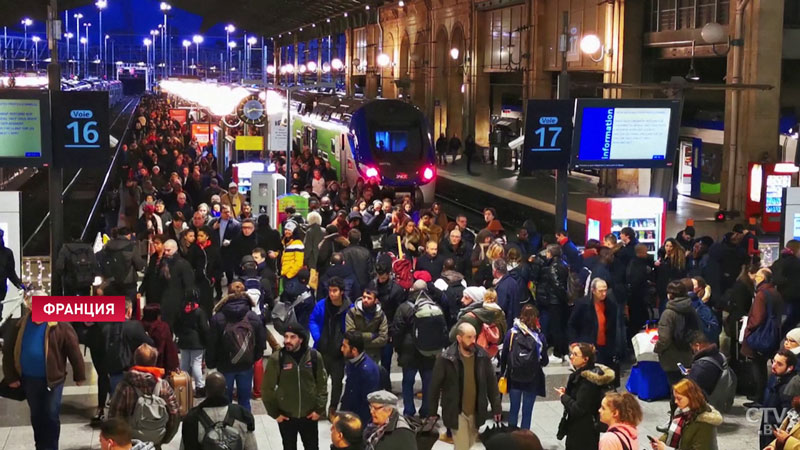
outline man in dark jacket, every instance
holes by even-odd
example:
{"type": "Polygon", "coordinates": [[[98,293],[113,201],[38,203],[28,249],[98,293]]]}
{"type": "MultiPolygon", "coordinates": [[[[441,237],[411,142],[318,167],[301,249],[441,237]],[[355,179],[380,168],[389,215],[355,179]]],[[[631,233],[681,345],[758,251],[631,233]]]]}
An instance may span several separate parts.
{"type": "Polygon", "coordinates": [[[230,251],[232,260],[235,262],[234,271],[236,275],[241,276],[242,274],[240,269],[243,256],[250,256],[254,250],[258,247],[257,235],[255,233],[255,220],[247,218],[243,220],[241,224],[241,232],[232,240],[230,245],[231,249],[230,251]]]}
{"type": "MultiPolygon", "coordinates": [[[[377,289],[377,296],[385,315],[387,319],[387,323],[391,326],[399,306],[403,304],[407,296],[406,291],[393,280],[391,274],[391,260],[387,257],[378,260],[376,264],[376,276],[374,283],[377,289]]],[[[389,341],[382,351],[381,360],[381,365],[387,372],[391,372],[391,362],[394,348],[392,342],[391,332],[389,341]]]]}
{"type": "MultiPolygon", "coordinates": [[[[754,278],[754,284],[756,288],[756,293],[749,311],[747,323],[744,333],[744,339],[741,346],[741,354],[753,360],[753,373],[756,386],[756,392],[759,396],[763,392],[767,382],[765,367],[769,355],[753,350],[748,341],[750,336],[755,332],[769,325],[770,320],[774,324],[780,324],[783,312],[783,299],[772,283],[772,274],[769,269],[763,268],[757,271],[754,278]]],[[[779,342],[773,342],[774,348],[778,348],[779,342]]]]}
{"type": "Polygon", "coordinates": [[[569,269],[573,272],[579,272],[583,267],[583,260],[576,246],[569,238],[566,230],[561,229],[555,235],[558,243],[562,248],[564,257],[569,266],[569,269]]]}
{"type": "Polygon", "coordinates": [[[346,334],[341,345],[341,352],[347,361],[345,371],[347,376],[347,380],[341,400],[341,410],[352,411],[358,414],[364,424],[370,423],[371,417],[367,395],[380,389],[380,370],[377,364],[364,354],[364,340],[360,333],[351,331],[346,334]]]}
{"type": "Polygon", "coordinates": [[[469,284],[472,278],[471,254],[472,249],[468,241],[463,240],[462,233],[458,227],[455,227],[443,241],[440,247],[440,254],[446,258],[452,258],[455,266],[455,270],[463,275],[469,284]]]}
{"type": "MultiPolygon", "coordinates": [[[[549,244],[544,251],[543,258],[538,258],[534,265],[539,265],[536,287],[536,301],[541,313],[541,325],[546,337],[548,344],[554,347],[553,355],[557,357],[566,357],[568,352],[566,336],[566,330],[569,317],[567,303],[567,288],[569,273],[569,269],[562,259],[562,248],[557,244],[549,244]]],[[[533,269],[534,277],[537,271],[533,269]]]]}
{"type": "Polygon", "coordinates": [[[141,322],[132,318],[133,310],[132,302],[126,300],[126,320],[121,323],[110,323],[102,329],[106,344],[105,355],[105,367],[110,379],[110,393],[113,394],[118,383],[122,380],[124,372],[129,370],[133,363],[134,351],[142,344],[154,345],[153,340],[147,335],[141,322]]]}
{"type": "Polygon", "coordinates": [[[496,422],[501,421],[501,403],[494,368],[488,355],[481,347],[475,344],[477,332],[471,324],[463,323],[457,326],[456,341],[436,358],[431,382],[429,411],[433,413],[439,410],[440,399],[442,406],[442,420],[445,426],[453,430],[453,437],[456,450],[468,450],[477,441],[477,430],[490,417],[487,411],[491,407],[493,417],[496,422]],[[464,403],[464,399],[472,400],[464,403]]]}
{"type": "Polygon", "coordinates": [[[426,243],[425,252],[417,258],[416,269],[418,271],[427,271],[430,275],[432,280],[436,280],[440,278],[445,258],[439,254],[438,243],[432,240],[426,243]]]}
{"type": "Polygon", "coordinates": [[[655,345],[654,352],[659,355],[659,361],[666,374],[671,385],[682,379],[682,375],[676,364],[680,363],[687,367],[691,365],[692,357],[690,345],[698,334],[702,334],[700,320],[688,296],[687,287],[679,280],[668,283],[667,292],[668,303],[658,322],[658,333],[659,339],[655,345]]]}
{"type": "Polygon", "coordinates": [[[576,302],[568,323],[568,334],[570,342],[582,342],[589,343],[595,346],[597,350],[597,361],[608,366],[612,366],[614,357],[617,351],[616,344],[617,306],[616,302],[608,296],[608,285],[603,279],[597,278],[591,281],[590,294],[576,302]]]}
{"type": "Polygon", "coordinates": [[[345,330],[361,333],[365,341],[365,351],[374,361],[379,362],[381,358],[381,353],[384,347],[388,342],[388,322],[386,316],[378,302],[376,289],[371,285],[364,289],[362,297],[356,301],[354,307],[348,310],[345,317],[345,330]]]}
{"type": "Polygon", "coordinates": [[[446,314],[446,319],[449,327],[451,327],[456,323],[459,311],[461,307],[460,302],[463,296],[463,293],[467,286],[464,275],[455,270],[455,265],[452,258],[447,258],[444,264],[442,273],[440,278],[433,283],[434,287],[444,295],[444,302],[438,302],[446,314]]]}
{"type": "Polygon", "coordinates": [[[778,291],[783,297],[787,311],[787,318],[783,325],[783,334],[796,327],[800,320],[800,257],[800,241],[794,239],[787,242],[778,260],[773,263],[771,267],[774,283],[778,291]]]}
{"type": "Polygon", "coordinates": [[[161,305],[163,320],[173,329],[175,320],[186,299],[192,295],[195,284],[195,275],[190,263],[181,257],[178,253],[178,246],[176,242],[170,239],[163,244],[163,256],[159,258],[152,257],[139,291],[144,293],[148,304],[156,303],[161,305]]]}
{"type": "Polygon", "coordinates": [[[507,323],[507,330],[513,326],[514,319],[518,317],[521,309],[520,298],[519,285],[515,279],[509,276],[506,262],[502,259],[497,259],[492,264],[494,280],[496,280],[495,287],[497,295],[497,303],[504,311],[507,323]]]}
{"type": "MultiPolygon", "coordinates": [[[[211,237],[212,241],[220,248],[220,252],[223,270],[229,283],[233,280],[233,271],[239,264],[241,257],[237,260],[234,252],[235,248],[231,246],[233,240],[241,234],[241,224],[233,217],[230,205],[222,205],[221,210],[220,217],[212,221],[209,225],[213,230],[211,237]]],[[[219,284],[219,279],[216,283],[219,284]]]]}
{"type": "MultiPolygon", "coordinates": [[[[95,255],[90,244],[77,241],[71,243],[67,243],[62,246],[54,267],[54,271],[60,274],[62,282],[63,294],[68,296],[75,295],[85,295],[89,294],[95,276],[100,276],[99,266],[95,255]]],[[[5,298],[0,291],[0,302],[5,298]]],[[[6,283],[1,287],[6,290],[6,283]]],[[[0,303],[0,312],[2,312],[2,307],[0,303]]],[[[13,260],[11,268],[13,269],[13,260]]],[[[13,279],[10,280],[14,283],[13,279]]]]}
{"type": "Polygon", "coordinates": [[[261,319],[251,308],[256,305],[244,292],[244,286],[240,281],[236,281],[231,284],[231,290],[235,293],[225,296],[214,308],[214,313],[210,324],[211,330],[210,343],[207,353],[206,359],[208,367],[215,368],[225,376],[228,392],[232,394],[235,381],[237,389],[237,402],[250,412],[250,401],[253,378],[253,366],[257,359],[262,358],[266,345],[266,329],[261,319]],[[242,350],[248,347],[246,343],[240,343],[242,339],[237,338],[248,331],[253,340],[251,353],[242,350]]]}
{"type": "Polygon", "coordinates": [[[345,315],[352,306],[352,302],[344,295],[344,281],[340,278],[334,277],[328,281],[328,296],[318,301],[311,315],[309,326],[310,334],[314,341],[314,347],[322,355],[328,375],[331,377],[330,405],[328,411],[330,418],[335,411],[336,406],[341,398],[345,361],[341,351],[341,347],[345,332],[345,315]]]}
{"type": "Polygon", "coordinates": [[[706,268],[706,280],[712,289],[712,301],[716,304],[728,289],[732,287],[740,271],[742,266],[746,261],[746,254],[740,247],[742,235],[735,233],[727,233],[721,241],[715,243],[709,248],[708,255],[709,256],[706,268]]]}
{"type": "Polygon", "coordinates": [[[308,347],[308,334],[305,328],[296,323],[290,323],[284,335],[284,348],[272,354],[269,358],[262,386],[262,400],[269,416],[277,421],[281,435],[284,450],[297,450],[297,435],[300,434],[305,450],[319,450],[319,438],[318,423],[320,416],[324,414],[327,403],[327,380],[323,361],[318,352],[308,347]]]}
{"type": "Polygon", "coordinates": [[[344,256],[340,253],[334,253],[331,257],[331,263],[328,269],[320,277],[317,295],[319,299],[323,298],[327,291],[329,280],[335,277],[341,278],[344,282],[345,286],[344,293],[349,299],[354,299],[359,297],[364,286],[361,286],[352,266],[345,263],[344,256]]]}
{"type": "Polygon", "coordinates": [[[704,335],[698,333],[692,345],[693,361],[688,373],[687,377],[696,383],[703,391],[707,398],[710,396],[722,375],[722,368],[726,362],[725,356],[721,354],[717,345],[709,341],[704,335]]]}
{"type": "MultiPolygon", "coordinates": [[[[12,284],[19,289],[23,289],[24,287],[15,270],[15,258],[12,250],[5,246],[4,235],[4,231],[0,229],[0,302],[1,302],[5,299],[7,292],[7,281],[11,281],[12,284]]],[[[0,314],[2,311],[2,302],[0,304],[0,314]]]]}
{"type": "Polygon", "coordinates": [[[368,397],[370,411],[373,422],[366,426],[364,432],[365,448],[377,450],[418,450],[414,432],[404,416],[400,414],[396,407],[397,397],[389,391],[382,390],[371,393],[368,397]]]}
{"type": "MultiPolygon", "coordinates": [[[[138,253],[133,242],[131,242],[132,233],[130,229],[124,227],[117,230],[117,236],[106,243],[98,258],[101,266],[101,271],[104,278],[111,281],[114,291],[123,293],[127,299],[135,302],[138,277],[137,273],[145,268],[145,262],[138,253]]],[[[138,306],[134,304],[136,316],[138,317],[138,306]]]]}
{"type": "Polygon", "coordinates": [[[795,396],[800,395],[800,378],[795,370],[798,361],[796,356],[790,350],[780,349],[772,359],[770,376],[764,394],[764,398],[761,406],[762,410],[762,422],[759,432],[760,448],[766,447],[774,438],[772,431],[778,428],[781,421],[792,407],[792,400],[795,396]]]}
{"type": "Polygon", "coordinates": [[[630,314],[629,327],[629,332],[632,336],[637,333],[643,328],[649,317],[648,310],[651,299],[654,293],[654,263],[653,256],[648,253],[646,244],[638,244],[635,248],[635,257],[629,263],[626,270],[626,276],[627,288],[629,295],[629,302],[628,302],[630,314]]]}
{"type": "Polygon", "coordinates": [[[441,133],[435,144],[435,151],[436,149],[438,163],[442,165],[446,165],[446,155],[448,147],[448,141],[444,133],[441,133]]]}
{"type": "Polygon", "coordinates": [[[374,261],[369,250],[360,245],[362,235],[360,231],[356,229],[351,229],[348,234],[349,246],[342,251],[342,255],[344,258],[345,264],[350,266],[354,272],[359,286],[363,289],[374,276],[374,261]]]}
{"type": "Polygon", "coordinates": [[[53,322],[41,323],[32,321],[32,315],[29,310],[15,324],[16,328],[8,334],[9,338],[4,344],[3,359],[4,382],[11,388],[22,388],[30,409],[30,416],[36,448],[49,449],[59,449],[60,417],[61,400],[66,377],[66,363],[68,359],[73,371],[73,378],[78,387],[86,381],[84,360],[81,354],[77,336],[72,326],[65,322],[53,322]]]}

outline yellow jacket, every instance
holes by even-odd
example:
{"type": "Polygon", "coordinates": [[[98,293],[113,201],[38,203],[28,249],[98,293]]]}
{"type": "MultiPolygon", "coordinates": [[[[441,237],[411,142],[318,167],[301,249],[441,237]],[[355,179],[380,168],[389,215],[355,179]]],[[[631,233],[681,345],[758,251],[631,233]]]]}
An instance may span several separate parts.
{"type": "MultiPolygon", "coordinates": [[[[789,436],[786,441],[784,446],[784,450],[800,450],[800,424],[795,425],[791,430],[786,430],[788,423],[789,419],[788,417],[783,420],[780,426],[780,430],[784,430],[789,432],[789,436]]],[[[765,448],[769,450],[773,450],[777,448],[777,443],[775,439],[765,448]]]]}
{"type": "Polygon", "coordinates": [[[281,258],[281,276],[284,276],[290,279],[295,277],[304,264],[304,246],[302,241],[293,237],[287,245],[284,241],[284,249],[281,258]]]}

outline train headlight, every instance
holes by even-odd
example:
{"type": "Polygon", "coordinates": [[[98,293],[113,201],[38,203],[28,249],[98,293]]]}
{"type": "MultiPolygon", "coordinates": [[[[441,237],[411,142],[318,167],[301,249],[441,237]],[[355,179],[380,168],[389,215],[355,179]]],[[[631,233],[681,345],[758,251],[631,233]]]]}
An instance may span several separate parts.
{"type": "Polygon", "coordinates": [[[432,180],[435,176],[435,170],[432,166],[428,166],[423,169],[422,173],[422,177],[423,181],[428,182],[432,180]]]}
{"type": "Polygon", "coordinates": [[[368,167],[365,172],[368,179],[369,178],[379,178],[379,172],[377,168],[373,167],[368,167]]]}

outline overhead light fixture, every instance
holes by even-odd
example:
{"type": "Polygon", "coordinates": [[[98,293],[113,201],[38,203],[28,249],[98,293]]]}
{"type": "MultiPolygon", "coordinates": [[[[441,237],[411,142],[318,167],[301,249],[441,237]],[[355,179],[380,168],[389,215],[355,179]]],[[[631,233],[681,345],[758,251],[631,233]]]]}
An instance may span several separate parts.
{"type": "Polygon", "coordinates": [[[303,31],[303,27],[300,27],[299,30],[301,33],[303,31]]]}
{"type": "Polygon", "coordinates": [[[328,23],[330,23],[330,18],[327,18],[326,21],[328,23]]]}
{"type": "Polygon", "coordinates": [[[398,4],[398,6],[402,8],[402,7],[406,6],[405,5],[403,0],[400,0],[398,4]]]}
{"type": "Polygon", "coordinates": [[[368,10],[366,11],[370,10],[370,6],[368,5],[366,5],[365,8],[365,10],[368,10]]]}
{"type": "Polygon", "coordinates": [[[315,28],[316,26],[316,24],[312,24],[312,28],[315,28]]]}
{"type": "Polygon", "coordinates": [[[344,17],[348,17],[348,13],[346,11],[343,15],[344,17]]]}
{"type": "Polygon", "coordinates": [[[317,68],[317,66],[316,62],[312,61],[309,61],[306,65],[307,70],[310,72],[316,72],[317,68]]]}
{"type": "Polygon", "coordinates": [[[391,63],[391,59],[389,55],[385,53],[382,53],[378,55],[377,60],[377,64],[381,67],[386,67],[391,63]]]}
{"type": "Polygon", "coordinates": [[[453,60],[457,60],[459,56],[460,52],[459,49],[454,47],[455,48],[451,48],[450,53],[450,55],[453,60]]]}
{"type": "Polygon", "coordinates": [[[699,81],[700,79],[695,67],[695,41],[692,41],[692,50],[691,55],[690,66],[689,71],[685,77],[686,80],[693,81],[699,81]]]}
{"type": "Polygon", "coordinates": [[[332,69],[337,71],[342,69],[344,66],[342,60],[338,58],[334,58],[331,62],[330,64],[332,69]]]}

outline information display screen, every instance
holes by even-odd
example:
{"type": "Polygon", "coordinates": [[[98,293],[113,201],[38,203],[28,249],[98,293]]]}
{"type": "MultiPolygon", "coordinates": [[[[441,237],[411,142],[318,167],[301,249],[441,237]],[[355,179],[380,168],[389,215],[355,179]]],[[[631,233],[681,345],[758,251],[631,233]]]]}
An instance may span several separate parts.
{"type": "Polygon", "coordinates": [[[673,166],[680,120],[681,106],[680,100],[627,100],[605,99],[579,99],[576,106],[575,131],[573,142],[573,166],[578,167],[663,168],[673,166]]]}
{"type": "Polygon", "coordinates": [[[14,89],[0,90],[0,166],[11,167],[27,166],[32,167],[50,163],[50,137],[49,96],[47,91],[14,89]]]}

